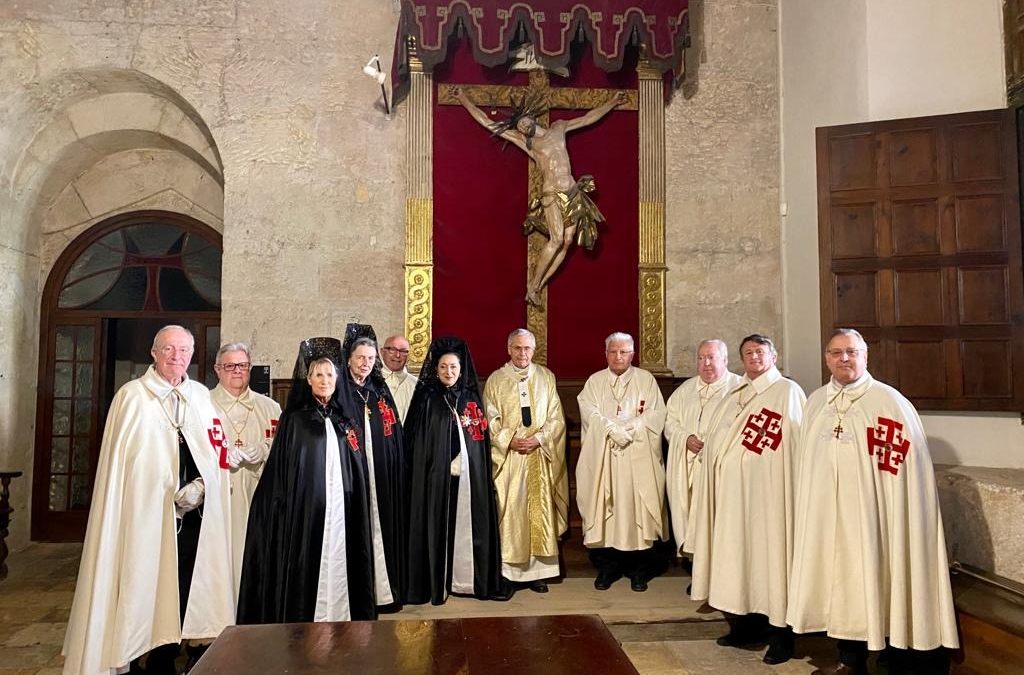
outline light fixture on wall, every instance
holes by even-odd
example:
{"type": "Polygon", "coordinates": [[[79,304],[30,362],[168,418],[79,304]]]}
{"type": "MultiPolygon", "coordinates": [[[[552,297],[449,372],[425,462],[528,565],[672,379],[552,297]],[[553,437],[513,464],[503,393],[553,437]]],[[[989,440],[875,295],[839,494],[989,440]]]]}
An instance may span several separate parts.
{"type": "Polygon", "coordinates": [[[383,72],[380,65],[379,55],[374,55],[363,68],[362,72],[375,81],[380,86],[383,100],[386,118],[390,120],[390,109],[386,89],[384,84],[387,78],[386,73],[383,72]]]}

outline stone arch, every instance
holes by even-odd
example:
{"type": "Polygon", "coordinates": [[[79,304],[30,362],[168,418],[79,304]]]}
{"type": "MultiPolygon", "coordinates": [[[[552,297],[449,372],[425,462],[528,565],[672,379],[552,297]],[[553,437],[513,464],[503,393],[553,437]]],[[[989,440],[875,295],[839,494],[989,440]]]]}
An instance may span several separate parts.
{"type": "Polygon", "coordinates": [[[16,549],[28,539],[28,487],[32,481],[34,397],[25,394],[36,388],[40,299],[46,276],[58,256],[78,234],[110,216],[131,211],[157,209],[189,215],[223,234],[224,179],[222,158],[211,130],[197,110],[170,86],[136,69],[92,68],[67,71],[43,82],[30,84],[9,99],[0,136],[0,348],[0,403],[0,435],[0,443],[11,450],[7,460],[25,471],[24,483],[14,497],[14,506],[21,515],[12,529],[11,545],[16,549]]]}

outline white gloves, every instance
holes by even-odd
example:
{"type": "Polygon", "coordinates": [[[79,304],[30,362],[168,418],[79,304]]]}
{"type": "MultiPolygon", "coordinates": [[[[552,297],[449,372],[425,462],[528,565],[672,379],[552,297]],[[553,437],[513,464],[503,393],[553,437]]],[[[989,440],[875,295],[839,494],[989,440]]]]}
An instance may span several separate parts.
{"type": "Polygon", "coordinates": [[[461,455],[455,458],[451,463],[450,468],[450,475],[454,477],[459,477],[461,474],[461,455]]]}
{"type": "Polygon", "coordinates": [[[227,452],[226,458],[228,463],[232,469],[236,469],[242,464],[251,464],[256,463],[259,457],[259,448],[255,447],[249,448],[242,448],[230,447],[227,452]]]}
{"type": "Polygon", "coordinates": [[[608,433],[608,437],[614,444],[620,448],[624,448],[631,444],[633,440],[631,428],[622,426],[614,423],[610,423],[607,429],[608,433]]]}
{"type": "Polygon", "coordinates": [[[184,514],[197,508],[203,503],[205,494],[205,486],[202,478],[198,478],[193,481],[180,488],[174,495],[174,502],[176,509],[176,517],[182,517],[184,514]]]}

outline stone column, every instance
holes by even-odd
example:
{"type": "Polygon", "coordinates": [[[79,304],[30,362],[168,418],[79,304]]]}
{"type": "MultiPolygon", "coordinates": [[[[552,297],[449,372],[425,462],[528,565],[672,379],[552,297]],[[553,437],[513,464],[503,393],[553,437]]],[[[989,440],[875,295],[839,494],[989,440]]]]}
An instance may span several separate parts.
{"type": "Polygon", "coordinates": [[[410,365],[423,363],[431,340],[433,250],[432,237],[433,209],[432,178],[432,106],[433,84],[432,74],[426,71],[418,56],[415,38],[409,37],[407,43],[410,83],[407,123],[407,162],[405,224],[406,243],[405,248],[405,292],[406,304],[405,331],[410,344],[410,365]]]}
{"type": "Polygon", "coordinates": [[[663,75],[649,65],[649,61],[642,57],[637,65],[639,98],[639,273],[640,331],[638,344],[641,367],[657,375],[672,375],[666,364],[665,280],[667,268],[665,264],[665,125],[663,75]]]}

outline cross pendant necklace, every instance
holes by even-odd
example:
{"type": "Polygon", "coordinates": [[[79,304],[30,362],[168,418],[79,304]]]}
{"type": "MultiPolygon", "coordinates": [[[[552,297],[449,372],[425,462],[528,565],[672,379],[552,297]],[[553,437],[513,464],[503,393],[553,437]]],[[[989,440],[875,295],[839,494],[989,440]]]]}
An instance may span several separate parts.
{"type": "Polygon", "coordinates": [[[371,416],[371,411],[368,402],[369,394],[363,395],[360,391],[356,390],[356,394],[357,394],[364,404],[364,413],[366,418],[369,419],[371,416]]]}
{"type": "Polygon", "coordinates": [[[839,419],[836,426],[832,430],[834,433],[836,439],[839,439],[844,431],[842,424],[842,420],[839,419]]]}

